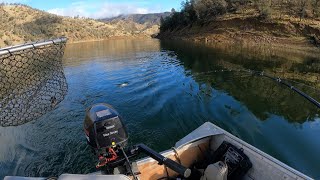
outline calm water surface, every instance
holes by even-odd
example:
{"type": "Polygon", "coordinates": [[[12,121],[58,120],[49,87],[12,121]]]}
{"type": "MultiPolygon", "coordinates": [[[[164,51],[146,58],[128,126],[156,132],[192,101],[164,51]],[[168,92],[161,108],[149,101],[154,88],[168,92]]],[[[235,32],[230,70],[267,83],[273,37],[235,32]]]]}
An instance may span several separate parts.
{"type": "Polygon", "coordinates": [[[265,47],[251,48],[240,46],[208,47],[204,45],[181,42],[150,40],[110,40],[106,41],[72,44],[67,46],[64,58],[64,68],[69,88],[68,96],[55,110],[45,115],[35,122],[17,127],[0,128],[0,178],[6,175],[39,176],[57,176],[62,173],[89,173],[94,171],[95,159],[86,143],[82,128],[85,109],[95,103],[105,102],[114,106],[124,118],[132,144],[142,142],[159,151],[172,147],[175,142],[205,122],[210,121],[287,164],[315,178],[320,180],[320,123],[319,110],[303,98],[284,87],[266,78],[253,76],[247,73],[232,71],[220,71],[225,70],[253,69],[266,71],[271,74],[289,79],[296,86],[320,101],[320,92],[315,87],[319,89],[320,79],[320,65],[319,54],[275,49],[265,47]]]}

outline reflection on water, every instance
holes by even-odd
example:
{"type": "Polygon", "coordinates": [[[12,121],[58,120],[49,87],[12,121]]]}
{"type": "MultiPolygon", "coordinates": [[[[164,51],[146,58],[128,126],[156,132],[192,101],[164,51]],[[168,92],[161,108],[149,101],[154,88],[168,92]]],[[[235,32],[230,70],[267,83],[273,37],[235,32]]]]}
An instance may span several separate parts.
{"type": "Polygon", "coordinates": [[[160,45],[158,41],[153,42],[147,41],[143,39],[134,40],[130,40],[118,39],[120,40],[101,41],[81,43],[71,44],[68,49],[65,53],[65,58],[64,58],[66,66],[75,66],[81,63],[86,63],[87,61],[98,60],[108,61],[109,60],[114,60],[112,61],[118,60],[124,62],[125,58],[133,54],[143,52],[156,52],[160,50],[160,45]]]}
{"type": "Polygon", "coordinates": [[[39,121],[14,128],[0,128],[0,143],[7,146],[0,146],[0,175],[56,176],[62,173],[88,173],[94,171],[95,159],[86,143],[82,130],[82,124],[85,109],[94,103],[105,102],[112,104],[123,116],[129,132],[131,144],[143,142],[159,151],[167,149],[173,146],[175,142],[206,121],[211,121],[244,140],[295,168],[315,178],[320,178],[318,166],[320,147],[320,142],[316,140],[320,133],[320,125],[319,110],[303,98],[290,90],[266,78],[254,77],[248,74],[239,72],[214,72],[214,70],[244,68],[262,70],[275,75],[288,78],[296,86],[320,100],[318,91],[310,87],[317,87],[319,83],[319,60],[311,54],[298,54],[294,60],[284,53],[267,50],[251,50],[241,47],[222,48],[218,47],[213,48],[182,42],[161,42],[157,40],[111,40],[107,41],[74,44],[68,45],[64,59],[64,68],[69,88],[69,93],[63,102],[53,111],[42,117],[39,121]],[[295,81],[306,82],[308,86],[303,85],[295,81]],[[261,55],[258,52],[270,52],[261,55]]]}
{"type": "Polygon", "coordinates": [[[284,116],[288,121],[304,123],[307,120],[312,120],[318,115],[319,111],[315,106],[291,90],[271,80],[258,76],[252,76],[243,72],[214,71],[226,69],[238,70],[249,69],[263,71],[276,77],[280,77],[288,81],[293,85],[302,90],[314,98],[320,101],[320,92],[317,88],[320,84],[320,57],[315,58],[313,54],[296,54],[296,58],[301,60],[294,62],[287,53],[289,59],[283,59],[284,54],[280,54],[279,51],[271,51],[263,50],[259,53],[255,49],[251,52],[247,49],[241,47],[237,49],[233,46],[231,53],[226,48],[217,50],[201,45],[195,45],[197,48],[186,46],[181,42],[164,42],[160,45],[165,48],[176,52],[177,58],[182,61],[186,69],[190,69],[196,81],[205,85],[211,87],[225,91],[244,104],[257,116],[262,120],[267,119],[269,113],[280,115],[284,116]],[[275,55],[276,52],[279,52],[280,57],[275,55]],[[297,105],[299,105],[299,111],[297,111],[297,105]],[[312,63],[309,62],[312,58],[312,63]],[[305,60],[302,59],[304,56],[305,60]],[[308,73],[303,72],[308,71],[308,73]]]}

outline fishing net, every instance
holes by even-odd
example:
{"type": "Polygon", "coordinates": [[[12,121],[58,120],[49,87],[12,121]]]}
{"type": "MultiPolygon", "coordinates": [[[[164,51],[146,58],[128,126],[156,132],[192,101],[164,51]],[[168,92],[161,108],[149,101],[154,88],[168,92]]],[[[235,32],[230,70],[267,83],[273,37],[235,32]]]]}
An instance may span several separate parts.
{"type": "Polygon", "coordinates": [[[59,103],[63,100],[67,92],[67,85],[62,66],[62,60],[67,38],[61,38],[59,39],[27,44],[1,49],[0,50],[0,126],[15,126],[27,123],[38,118],[42,115],[53,109],[59,103]]]}

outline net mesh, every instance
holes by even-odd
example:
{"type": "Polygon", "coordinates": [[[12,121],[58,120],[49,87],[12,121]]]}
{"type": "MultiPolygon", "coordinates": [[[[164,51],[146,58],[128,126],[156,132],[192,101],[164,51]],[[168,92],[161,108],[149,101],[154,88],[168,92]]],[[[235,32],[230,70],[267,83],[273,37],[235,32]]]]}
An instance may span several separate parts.
{"type": "Polygon", "coordinates": [[[7,51],[7,53],[0,55],[0,126],[15,126],[27,123],[38,118],[42,115],[53,109],[59,103],[63,100],[67,92],[67,83],[63,71],[62,62],[66,41],[61,41],[56,44],[53,40],[52,43],[47,43],[36,47],[33,43],[31,48],[22,48],[13,52],[10,52],[10,48],[6,49],[0,49],[2,52],[7,51]]]}

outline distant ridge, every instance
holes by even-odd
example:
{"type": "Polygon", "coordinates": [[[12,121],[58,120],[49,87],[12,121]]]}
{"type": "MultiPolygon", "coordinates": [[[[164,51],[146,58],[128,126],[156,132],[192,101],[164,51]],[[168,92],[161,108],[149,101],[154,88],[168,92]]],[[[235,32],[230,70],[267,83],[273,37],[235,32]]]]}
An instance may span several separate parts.
{"type": "Polygon", "coordinates": [[[136,23],[142,24],[153,25],[160,25],[160,21],[161,17],[164,18],[165,18],[171,15],[171,13],[169,12],[165,12],[163,13],[159,13],[141,14],[136,14],[122,15],[116,16],[116,17],[99,19],[100,21],[105,22],[113,22],[122,20],[123,21],[132,21],[136,23]]]}

